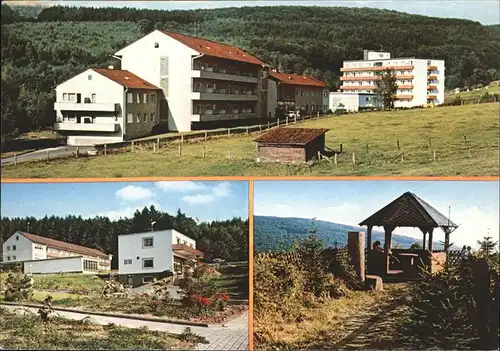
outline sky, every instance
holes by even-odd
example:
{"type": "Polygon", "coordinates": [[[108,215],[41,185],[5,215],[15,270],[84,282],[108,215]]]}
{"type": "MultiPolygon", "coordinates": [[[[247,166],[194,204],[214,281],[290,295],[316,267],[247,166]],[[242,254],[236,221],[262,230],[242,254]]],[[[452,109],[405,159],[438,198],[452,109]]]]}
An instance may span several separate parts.
{"type": "Polygon", "coordinates": [[[131,217],[136,210],[151,205],[174,216],[179,208],[189,217],[197,218],[200,222],[207,221],[231,219],[235,217],[248,218],[248,183],[243,181],[202,182],[182,181],[171,181],[167,182],[122,182],[100,183],[52,183],[38,184],[34,183],[14,184],[1,183],[1,217],[18,217],[33,216],[40,219],[46,215],[80,215],[85,218],[100,216],[106,216],[112,219],[131,217]]]}
{"type": "MultiPolygon", "coordinates": [[[[110,7],[108,6],[172,10],[183,9],[215,8],[241,6],[261,6],[284,5],[327,6],[368,7],[393,10],[397,11],[436,17],[469,19],[480,22],[483,24],[500,24],[500,2],[497,0],[457,0],[453,1],[447,0],[370,0],[358,1],[354,0],[340,1],[301,1],[297,0],[293,1],[274,1],[270,0],[264,1],[224,1],[220,0],[214,1],[95,1],[41,0],[42,3],[49,5],[60,4],[64,5],[79,6],[110,7]]],[[[24,1],[24,3],[35,3],[38,1],[24,1]]]]}
{"type": "MultiPolygon", "coordinates": [[[[256,215],[309,218],[356,226],[365,219],[407,191],[413,192],[447,217],[451,206],[450,219],[460,227],[450,235],[450,242],[456,245],[469,245],[477,248],[477,241],[489,234],[497,242],[499,235],[499,196],[500,190],[498,182],[460,181],[390,181],[256,181],[254,187],[254,211],[256,215]]],[[[418,228],[396,228],[394,233],[422,239],[423,235],[418,228]]],[[[441,229],[436,229],[433,235],[434,241],[444,241],[444,234],[441,229]]],[[[384,229],[374,227],[375,231],[384,229]]]]}

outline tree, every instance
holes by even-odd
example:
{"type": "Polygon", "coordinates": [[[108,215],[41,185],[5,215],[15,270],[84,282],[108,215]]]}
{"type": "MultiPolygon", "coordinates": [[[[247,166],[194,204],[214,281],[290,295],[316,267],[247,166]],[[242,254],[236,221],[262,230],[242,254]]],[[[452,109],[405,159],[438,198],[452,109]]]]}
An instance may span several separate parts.
{"type": "Polygon", "coordinates": [[[480,246],[479,251],[487,257],[488,257],[494,253],[497,245],[498,245],[498,241],[494,242],[492,238],[493,237],[488,236],[483,238],[483,240],[478,240],[477,242],[480,246]]]}
{"type": "Polygon", "coordinates": [[[398,87],[396,83],[396,76],[392,70],[384,70],[380,75],[379,73],[379,78],[376,82],[376,87],[375,92],[377,96],[382,104],[384,108],[389,110],[394,108],[394,104],[398,87]]]}

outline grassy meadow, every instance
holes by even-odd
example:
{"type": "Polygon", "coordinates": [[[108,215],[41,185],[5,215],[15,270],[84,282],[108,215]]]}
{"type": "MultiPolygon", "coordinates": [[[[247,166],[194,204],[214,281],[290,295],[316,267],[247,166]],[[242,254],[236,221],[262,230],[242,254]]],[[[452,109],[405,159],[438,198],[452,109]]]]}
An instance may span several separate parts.
{"type": "Polygon", "coordinates": [[[337,156],[337,162],[323,160],[312,165],[266,164],[257,162],[255,144],[251,141],[258,134],[226,137],[204,141],[184,143],[180,157],[178,143],[162,144],[158,153],[154,154],[152,145],[139,145],[134,153],[127,147],[104,156],[60,159],[49,161],[35,161],[2,167],[3,178],[94,177],[196,176],[405,176],[497,176],[499,168],[499,103],[486,103],[481,104],[423,109],[360,113],[327,117],[297,124],[296,127],[325,128],[331,129],[326,135],[326,146],[337,151],[343,144],[343,152],[337,156]],[[353,166],[353,153],[356,162],[353,166]]]}
{"type": "Polygon", "coordinates": [[[492,94],[500,94],[500,81],[495,81],[484,87],[477,90],[465,91],[457,93],[454,93],[450,91],[445,94],[445,101],[453,100],[458,97],[465,100],[479,98],[485,93],[492,94]]]}

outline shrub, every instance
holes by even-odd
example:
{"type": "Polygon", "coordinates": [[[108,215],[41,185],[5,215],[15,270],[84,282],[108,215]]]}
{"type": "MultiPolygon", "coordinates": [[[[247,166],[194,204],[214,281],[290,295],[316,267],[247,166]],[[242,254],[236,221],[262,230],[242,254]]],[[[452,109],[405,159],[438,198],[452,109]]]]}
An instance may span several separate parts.
{"type": "Polygon", "coordinates": [[[9,273],[9,274],[5,282],[6,287],[4,293],[4,299],[7,301],[17,301],[28,300],[32,297],[33,293],[32,286],[33,286],[33,282],[32,278],[24,274],[18,272],[16,273],[9,273]]]}

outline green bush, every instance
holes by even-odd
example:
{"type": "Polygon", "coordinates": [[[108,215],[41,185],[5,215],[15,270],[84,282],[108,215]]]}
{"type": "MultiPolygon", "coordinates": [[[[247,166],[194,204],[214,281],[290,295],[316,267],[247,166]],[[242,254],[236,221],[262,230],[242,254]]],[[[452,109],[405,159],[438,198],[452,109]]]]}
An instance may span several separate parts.
{"type": "Polygon", "coordinates": [[[33,294],[32,285],[33,285],[32,278],[24,274],[18,272],[16,273],[9,273],[9,274],[5,282],[4,300],[9,301],[22,301],[31,299],[33,294]]]}

